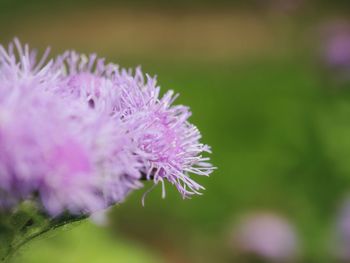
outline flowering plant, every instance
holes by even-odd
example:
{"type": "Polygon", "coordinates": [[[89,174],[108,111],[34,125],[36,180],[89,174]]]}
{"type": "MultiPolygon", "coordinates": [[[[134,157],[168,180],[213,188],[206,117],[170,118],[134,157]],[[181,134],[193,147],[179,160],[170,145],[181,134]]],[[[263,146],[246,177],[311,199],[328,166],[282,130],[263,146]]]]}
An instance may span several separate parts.
{"type": "Polygon", "coordinates": [[[140,68],[136,68],[134,73],[130,70],[120,69],[117,65],[109,63],[93,54],[89,56],[70,51],[48,60],[49,49],[38,61],[36,50],[30,50],[28,45],[22,46],[16,38],[7,48],[0,45],[0,230],[0,257],[6,259],[22,245],[37,236],[63,225],[86,218],[93,213],[122,202],[130,192],[141,187],[144,180],[152,180],[155,185],[161,183],[165,197],[165,182],[173,183],[184,199],[198,193],[204,188],[193,180],[189,174],[208,176],[214,168],[201,153],[210,151],[209,147],[199,142],[201,136],[197,128],[188,122],[191,113],[188,107],[180,105],[172,105],[177,96],[170,90],[161,97],[155,78],[143,74],[140,68]]]}

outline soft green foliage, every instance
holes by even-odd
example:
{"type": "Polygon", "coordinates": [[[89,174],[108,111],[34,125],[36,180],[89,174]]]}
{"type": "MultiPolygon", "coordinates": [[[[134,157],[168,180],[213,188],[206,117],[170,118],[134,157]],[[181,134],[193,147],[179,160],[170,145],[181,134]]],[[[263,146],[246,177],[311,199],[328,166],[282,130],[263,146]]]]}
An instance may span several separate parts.
{"type": "Polygon", "coordinates": [[[45,263],[49,262],[56,263],[74,263],[78,262],[91,263],[101,262],[106,263],[118,262],[139,263],[155,263],[160,262],[157,258],[140,247],[124,240],[112,238],[107,229],[96,226],[89,222],[85,222],[68,231],[60,231],[59,235],[49,238],[40,238],[25,246],[21,251],[22,254],[13,259],[13,263],[45,263]]]}
{"type": "Polygon", "coordinates": [[[19,207],[15,211],[8,213],[3,212],[0,216],[0,227],[1,231],[0,246],[0,259],[5,260],[10,257],[15,253],[17,249],[33,237],[34,237],[48,227],[49,221],[45,216],[40,214],[37,209],[33,204],[29,202],[25,202],[19,207]]]}
{"type": "Polygon", "coordinates": [[[146,209],[139,209],[140,194],[133,195],[131,199],[117,210],[116,217],[130,235],[141,236],[151,236],[154,228],[158,229],[157,239],[167,238],[170,232],[175,240],[179,232],[187,237],[179,250],[183,251],[190,246],[189,254],[198,262],[212,262],[219,254],[223,260],[229,256],[228,245],[228,237],[234,219],[242,213],[253,210],[267,209],[287,215],[296,224],[302,243],[302,252],[305,262],[330,262],[329,253],[331,238],[330,233],[339,203],[349,187],[350,181],[350,168],[348,158],[350,154],[349,136],[350,128],[350,96],[346,85],[341,89],[325,76],[321,76],[319,69],[312,64],[308,56],[290,57],[276,59],[258,58],[254,60],[242,62],[226,62],[209,64],[187,63],[183,65],[172,64],[160,65],[146,60],[146,71],[157,72],[162,86],[172,88],[181,93],[178,103],[191,104],[194,113],[192,120],[203,131],[205,142],[213,146],[213,162],[219,169],[211,178],[200,180],[208,189],[202,197],[183,202],[168,187],[168,196],[165,201],[159,199],[160,194],[157,189],[146,198],[146,209]],[[149,227],[145,229],[137,226],[146,221],[149,227]]]}
{"type": "Polygon", "coordinates": [[[21,248],[36,239],[51,235],[64,229],[70,228],[85,219],[85,215],[74,216],[64,214],[55,218],[50,218],[47,214],[43,214],[40,209],[36,207],[35,202],[25,201],[14,211],[4,211],[0,216],[0,261],[9,261],[16,255],[21,248]]]}

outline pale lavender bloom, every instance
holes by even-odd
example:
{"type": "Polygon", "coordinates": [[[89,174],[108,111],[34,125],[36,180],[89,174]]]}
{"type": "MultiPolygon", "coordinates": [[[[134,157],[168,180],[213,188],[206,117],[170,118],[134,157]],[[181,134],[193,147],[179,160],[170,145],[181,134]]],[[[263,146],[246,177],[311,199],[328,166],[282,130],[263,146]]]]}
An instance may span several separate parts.
{"type": "Polygon", "coordinates": [[[130,71],[120,70],[113,64],[106,64],[94,54],[89,57],[72,52],[67,52],[53,60],[47,61],[48,50],[40,60],[36,61],[36,54],[26,44],[23,48],[17,39],[7,50],[0,45],[0,206],[10,208],[25,199],[39,200],[47,212],[53,216],[58,215],[67,210],[72,213],[91,213],[123,201],[130,191],[142,186],[140,179],[153,179],[156,184],[167,180],[174,184],[184,197],[198,192],[204,188],[189,177],[190,173],[208,176],[214,169],[201,154],[210,151],[209,147],[200,143],[200,134],[197,128],[187,121],[191,114],[186,106],[171,106],[176,97],[171,90],[162,97],[158,96],[160,91],[154,78],[147,76],[146,82],[139,68],[134,75],[130,71]]]}
{"type": "Polygon", "coordinates": [[[140,178],[139,163],[133,153],[133,145],[132,140],[121,122],[106,115],[99,114],[83,102],[51,92],[61,85],[59,74],[52,66],[51,62],[45,64],[45,58],[38,64],[27,46],[23,47],[16,41],[17,48],[9,47],[8,52],[0,45],[0,181],[1,205],[6,206],[13,205],[17,202],[37,194],[46,210],[52,215],[57,215],[67,210],[73,213],[89,213],[122,201],[130,190],[140,187],[140,178]]]}
{"type": "Polygon", "coordinates": [[[284,218],[272,213],[263,212],[265,213],[259,213],[251,214],[241,219],[241,220],[234,228],[232,236],[232,243],[234,250],[244,254],[252,254],[269,261],[274,262],[286,262],[295,260],[298,252],[298,242],[296,233],[292,225],[284,218]]]}
{"type": "Polygon", "coordinates": [[[147,180],[153,178],[155,183],[161,182],[163,186],[163,197],[165,193],[163,180],[167,180],[176,186],[180,193],[185,197],[199,192],[203,187],[190,178],[189,173],[207,176],[212,172],[213,168],[208,162],[208,158],[201,156],[202,152],[210,152],[210,147],[199,142],[201,136],[197,128],[187,121],[191,114],[188,107],[180,105],[171,106],[177,96],[174,96],[172,91],[168,91],[164,96],[160,97],[160,89],[156,84],[156,79],[146,75],[146,82],[139,67],[133,75],[131,70],[118,69],[117,65],[104,63],[104,59],[99,59],[94,55],[87,56],[78,54],[73,51],[68,52],[57,58],[56,66],[62,73],[63,84],[59,92],[67,94],[79,99],[83,99],[89,106],[102,114],[108,114],[122,121],[131,133],[137,148],[134,153],[142,164],[141,171],[147,180]]]}
{"type": "Polygon", "coordinates": [[[97,201],[94,195],[93,166],[89,150],[79,139],[78,135],[71,131],[66,123],[69,119],[62,113],[62,105],[56,104],[57,100],[34,90],[27,89],[10,95],[8,99],[3,100],[0,106],[0,172],[1,176],[0,183],[2,191],[19,200],[29,198],[32,194],[37,192],[48,213],[55,215],[66,209],[75,212],[86,210],[93,210],[97,201]]]}

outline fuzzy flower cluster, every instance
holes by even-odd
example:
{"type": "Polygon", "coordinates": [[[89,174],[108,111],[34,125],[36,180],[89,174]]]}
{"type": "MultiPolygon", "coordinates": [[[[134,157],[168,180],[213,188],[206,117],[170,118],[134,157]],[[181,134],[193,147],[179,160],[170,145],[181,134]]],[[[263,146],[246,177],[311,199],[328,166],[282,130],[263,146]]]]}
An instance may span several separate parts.
{"type": "Polygon", "coordinates": [[[48,51],[38,60],[35,52],[15,39],[7,48],[0,45],[0,209],[11,209],[24,200],[35,200],[50,216],[56,216],[65,211],[75,214],[93,212],[123,201],[129,192],[142,186],[142,180],[153,180],[155,184],[161,183],[165,195],[164,184],[166,180],[175,186],[184,198],[199,193],[204,188],[191,178],[190,174],[208,176],[214,169],[202,152],[211,152],[209,147],[199,142],[201,136],[197,128],[187,121],[191,114],[188,107],[180,105],[172,105],[176,97],[171,90],[161,96],[155,78],[143,74],[139,67],[135,71],[120,69],[116,64],[108,64],[94,54],[87,56],[70,50],[55,58],[48,59],[48,51]]]}

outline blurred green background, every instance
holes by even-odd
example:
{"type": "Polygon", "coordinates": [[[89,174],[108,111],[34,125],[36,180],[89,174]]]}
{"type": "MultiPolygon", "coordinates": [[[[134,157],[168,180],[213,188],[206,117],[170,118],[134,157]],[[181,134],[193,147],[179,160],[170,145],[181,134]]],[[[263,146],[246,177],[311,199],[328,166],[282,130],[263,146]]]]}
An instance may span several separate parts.
{"type": "Polygon", "coordinates": [[[195,178],[207,188],[203,195],[184,202],[171,186],[167,186],[167,199],[161,200],[161,190],[157,188],[147,196],[145,208],[141,204],[142,195],[152,184],[147,182],[144,188],[131,194],[127,201],[110,210],[108,227],[97,227],[88,222],[57,236],[43,239],[24,249],[16,262],[164,262],[168,263],[207,262],[258,262],[262,260],[238,255],[231,236],[238,219],[248,213],[261,211],[283,216],[296,229],[299,251],[293,262],[338,262],[334,255],[332,243],[339,207],[350,186],[350,85],[325,65],[322,59],[322,28],[333,21],[347,20],[350,9],[349,1],[266,0],[236,1],[231,0],[165,1],[158,0],[106,1],[48,1],[0,0],[0,42],[5,45],[15,36],[41,50],[50,45],[54,54],[73,48],[86,53],[95,52],[124,67],[141,65],[145,72],[158,75],[159,83],[163,90],[172,89],[181,94],[176,103],[191,105],[193,113],[191,120],[202,131],[203,141],[213,147],[212,161],[219,169],[209,178],[195,178]]]}

